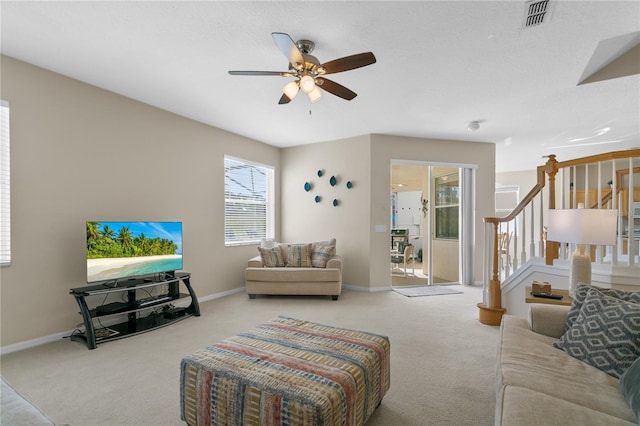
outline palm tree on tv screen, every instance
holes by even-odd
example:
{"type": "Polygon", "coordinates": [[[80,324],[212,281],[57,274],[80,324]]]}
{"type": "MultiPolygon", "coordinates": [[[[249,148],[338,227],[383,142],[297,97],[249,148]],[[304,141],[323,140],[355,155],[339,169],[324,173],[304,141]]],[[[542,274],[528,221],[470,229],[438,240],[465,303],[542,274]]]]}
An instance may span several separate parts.
{"type": "Polygon", "coordinates": [[[102,238],[107,239],[113,240],[115,235],[115,233],[108,225],[104,225],[102,230],[101,232],[102,238]]]}
{"type": "Polygon", "coordinates": [[[133,240],[131,232],[129,228],[123,226],[120,230],[118,237],[118,240],[120,243],[124,253],[131,253],[133,246],[133,240]]]}
{"type": "Polygon", "coordinates": [[[89,248],[92,247],[96,240],[98,240],[99,236],[100,236],[99,225],[97,222],[87,222],[87,227],[86,231],[87,235],[86,234],[87,240],[87,245],[89,248]]]}
{"type": "Polygon", "coordinates": [[[144,233],[141,233],[139,236],[134,239],[134,244],[139,250],[142,256],[148,255],[149,251],[149,241],[146,237],[144,233]]]}

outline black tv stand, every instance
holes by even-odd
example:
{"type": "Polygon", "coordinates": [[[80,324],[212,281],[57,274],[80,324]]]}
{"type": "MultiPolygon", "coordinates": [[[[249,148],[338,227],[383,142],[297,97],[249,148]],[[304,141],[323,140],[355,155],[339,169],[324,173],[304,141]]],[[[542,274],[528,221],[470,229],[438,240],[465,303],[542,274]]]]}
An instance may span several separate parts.
{"type": "Polygon", "coordinates": [[[122,280],[116,282],[110,281],[71,289],[70,292],[77,302],[84,322],[85,330],[80,332],[75,332],[70,336],[71,340],[85,342],[89,349],[95,349],[99,343],[122,338],[152,330],[156,328],[165,326],[192,316],[200,316],[199,306],[196,295],[190,283],[190,273],[179,272],[165,275],[161,279],[156,276],[122,280]],[[167,291],[162,294],[151,296],[150,291],[154,288],[163,285],[167,285],[167,291]],[[121,298],[127,300],[104,303],[109,296],[126,292],[121,298]],[[102,299],[103,303],[90,308],[86,301],[89,296],[93,301],[102,299]],[[174,303],[190,298],[190,304],[185,307],[176,307],[174,303]],[[96,328],[93,321],[97,318],[109,323],[103,327],[96,328]],[[114,324],[110,322],[118,319],[117,315],[121,316],[126,315],[126,321],[114,324]],[[180,293],[180,282],[184,285],[188,293],[180,293]],[[148,297],[138,298],[140,291],[149,293],[148,297]]]}
{"type": "Polygon", "coordinates": [[[149,278],[130,278],[130,279],[118,281],[115,282],[114,287],[127,287],[134,286],[142,284],[149,283],[153,282],[153,279],[149,278]]]}

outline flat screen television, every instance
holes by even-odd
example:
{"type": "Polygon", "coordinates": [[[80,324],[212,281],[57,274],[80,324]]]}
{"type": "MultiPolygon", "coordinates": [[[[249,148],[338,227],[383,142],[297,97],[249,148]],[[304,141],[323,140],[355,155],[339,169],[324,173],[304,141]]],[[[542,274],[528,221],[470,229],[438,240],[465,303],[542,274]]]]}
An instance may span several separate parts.
{"type": "Polygon", "coordinates": [[[183,265],[182,252],[182,222],[103,222],[86,222],[86,248],[87,282],[91,283],[112,280],[116,282],[124,279],[162,273],[167,273],[182,269],[183,265]]]}

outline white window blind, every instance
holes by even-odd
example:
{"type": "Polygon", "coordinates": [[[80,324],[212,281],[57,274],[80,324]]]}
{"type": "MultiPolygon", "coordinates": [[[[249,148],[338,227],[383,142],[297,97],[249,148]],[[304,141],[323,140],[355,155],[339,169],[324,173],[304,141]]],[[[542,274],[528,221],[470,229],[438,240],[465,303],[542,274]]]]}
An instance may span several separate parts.
{"type": "Polygon", "coordinates": [[[0,265],[5,266],[9,265],[11,261],[11,243],[10,234],[11,230],[10,221],[10,155],[9,104],[5,101],[0,101],[0,265]]]}
{"type": "Polygon", "coordinates": [[[273,187],[274,173],[273,168],[230,157],[225,155],[225,246],[256,243],[265,238],[273,238],[274,232],[274,192],[273,187]]]}

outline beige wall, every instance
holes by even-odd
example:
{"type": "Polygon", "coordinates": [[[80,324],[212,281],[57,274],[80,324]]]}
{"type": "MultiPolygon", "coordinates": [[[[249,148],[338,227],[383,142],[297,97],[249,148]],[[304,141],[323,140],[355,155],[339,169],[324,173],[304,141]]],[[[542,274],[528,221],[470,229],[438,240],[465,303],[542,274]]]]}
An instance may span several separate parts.
{"type": "Polygon", "coordinates": [[[336,237],[345,262],[344,284],[376,290],[389,289],[390,159],[418,160],[478,165],[477,176],[476,241],[475,279],[480,280],[483,239],[481,220],[493,210],[494,164],[494,145],[376,135],[358,137],[291,148],[280,149],[172,114],[57,74],[2,56],[1,98],[10,102],[12,157],[12,266],[0,269],[1,347],[62,333],[82,322],[69,288],[85,285],[85,222],[89,220],[180,220],[184,227],[184,270],[192,272],[192,283],[200,298],[244,287],[245,261],[256,254],[255,246],[224,248],[224,179],[223,156],[227,154],[276,167],[276,237],[282,241],[301,242],[336,237]],[[304,192],[304,182],[313,183],[314,191],[304,192]],[[333,174],[339,183],[333,188],[328,183],[333,174]],[[375,232],[375,225],[386,225],[386,232],[375,232]],[[314,195],[322,195],[322,203],[313,202],[314,195]],[[318,168],[326,172],[323,178],[316,177],[318,168]],[[337,208],[330,204],[335,197],[341,202],[337,208]],[[354,182],[352,190],[345,187],[347,180],[354,182]]]}
{"type": "Polygon", "coordinates": [[[537,171],[533,170],[528,171],[508,172],[496,172],[496,187],[505,186],[519,186],[519,201],[523,199],[527,194],[537,183],[537,171]]]}
{"type": "Polygon", "coordinates": [[[284,242],[299,242],[323,240],[333,237],[337,238],[337,251],[343,258],[343,284],[369,288],[369,249],[370,245],[369,216],[369,207],[371,200],[370,144],[368,135],[348,139],[288,148],[282,150],[282,191],[281,216],[284,242]],[[307,193],[304,189],[304,182],[312,183],[313,189],[307,193]],[[332,187],[329,182],[331,176],[337,177],[337,184],[332,187]],[[321,202],[315,203],[314,198],[317,194],[322,197],[321,202]],[[351,181],[354,186],[350,189],[346,188],[346,181],[351,181]],[[324,171],[323,177],[319,178],[316,172],[320,169],[324,171]],[[333,199],[339,200],[338,206],[334,207],[332,203],[333,199]]]}
{"type": "Polygon", "coordinates": [[[371,206],[369,228],[371,234],[370,259],[369,267],[370,273],[370,285],[372,289],[388,288],[390,284],[389,270],[388,233],[375,233],[375,225],[386,224],[388,229],[390,218],[390,168],[391,160],[407,160],[439,163],[477,165],[476,172],[475,246],[474,281],[481,281],[484,237],[482,217],[493,216],[495,176],[495,145],[490,143],[476,143],[460,141],[438,140],[382,135],[371,135],[371,206]]]}
{"type": "Polygon", "coordinates": [[[483,238],[482,217],[493,215],[494,164],[495,160],[494,144],[433,140],[382,135],[369,135],[342,140],[283,149],[281,160],[282,168],[282,209],[281,213],[283,240],[289,242],[300,242],[337,237],[337,250],[344,258],[344,284],[363,288],[373,291],[388,289],[391,282],[389,270],[389,250],[391,159],[478,165],[476,191],[484,196],[476,197],[476,257],[474,277],[477,282],[481,279],[483,238]],[[338,184],[332,188],[329,184],[330,175],[338,177],[338,184]],[[314,188],[308,193],[304,191],[304,184],[307,180],[314,188]],[[346,189],[345,184],[348,179],[355,183],[351,190],[346,189]],[[375,232],[376,225],[386,226],[386,232],[375,232]],[[317,169],[324,169],[325,177],[317,178],[317,169]],[[337,208],[330,203],[335,197],[341,202],[337,208]],[[322,196],[322,201],[317,204],[312,200],[317,195],[322,196]],[[327,235],[327,229],[333,230],[327,235]]]}
{"type": "MultiPolygon", "coordinates": [[[[69,293],[70,288],[85,285],[85,221],[93,220],[175,220],[184,222],[184,270],[192,272],[192,283],[199,297],[244,287],[244,267],[247,259],[256,253],[255,246],[225,248],[223,239],[224,189],[223,155],[227,154],[272,165],[278,170],[280,152],[277,148],[198,123],[77,81],[3,56],[1,67],[1,97],[11,104],[12,266],[0,269],[2,346],[50,335],[72,329],[81,321],[76,303],[69,293]]],[[[276,174],[276,189],[281,176],[276,174]]]]}

